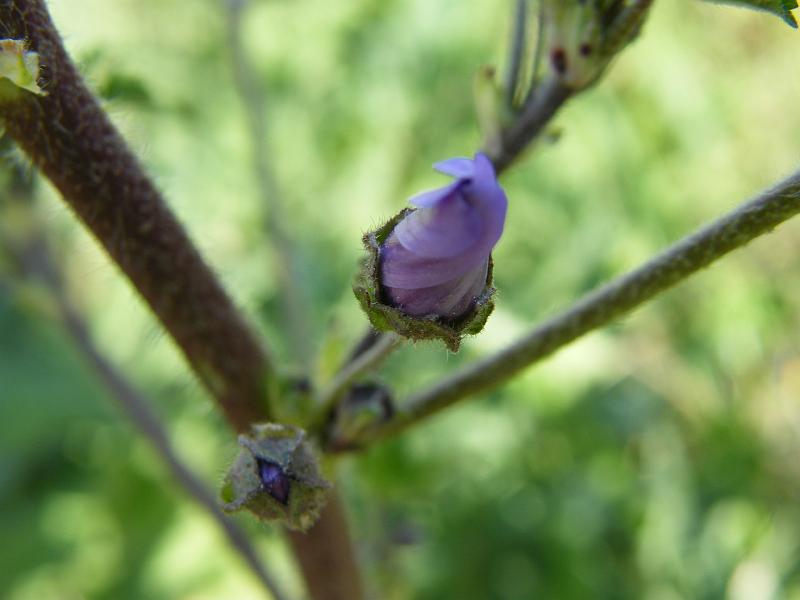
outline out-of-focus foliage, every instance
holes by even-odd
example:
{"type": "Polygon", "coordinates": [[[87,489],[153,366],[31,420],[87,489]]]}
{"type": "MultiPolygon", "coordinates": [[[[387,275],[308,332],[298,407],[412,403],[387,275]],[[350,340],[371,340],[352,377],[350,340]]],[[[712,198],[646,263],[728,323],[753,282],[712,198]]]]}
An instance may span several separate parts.
{"type": "MultiPolygon", "coordinates": [[[[594,334],[503,388],[342,464],[342,482],[371,584],[384,598],[800,598],[800,462],[800,223],[790,223],[611,328],[594,334]]],[[[689,0],[658,2],[642,36],[616,61],[605,80],[571,104],[558,118],[559,143],[543,143],[504,178],[510,202],[508,226],[494,256],[498,306],[483,333],[454,357],[435,343],[397,352],[386,365],[386,379],[403,394],[510,340],[543,317],[797,167],[800,124],[797,54],[800,38],[776,19],[689,0]]],[[[411,193],[440,184],[429,164],[445,157],[471,154],[479,143],[470,94],[473,74],[482,63],[500,61],[511,14],[497,1],[416,0],[258,1],[248,16],[245,43],[269,96],[270,149],[290,218],[289,229],[303,251],[304,287],[312,294],[324,374],[363,328],[364,317],[349,289],[364,233],[398,211],[411,193]]],[[[65,598],[257,598],[255,583],[211,523],[176,489],[147,445],[134,435],[27,286],[2,286],[0,301],[0,588],[10,600],[65,598]]],[[[53,0],[49,3],[71,53],[236,299],[284,354],[270,254],[250,164],[248,131],[231,83],[220,2],[161,0],[53,0]]],[[[151,317],[49,188],[41,185],[37,215],[51,233],[74,296],[103,351],[155,399],[181,453],[214,486],[236,451],[234,439],[151,317]]],[[[285,586],[297,590],[297,581],[275,531],[245,519],[285,586]]]]}

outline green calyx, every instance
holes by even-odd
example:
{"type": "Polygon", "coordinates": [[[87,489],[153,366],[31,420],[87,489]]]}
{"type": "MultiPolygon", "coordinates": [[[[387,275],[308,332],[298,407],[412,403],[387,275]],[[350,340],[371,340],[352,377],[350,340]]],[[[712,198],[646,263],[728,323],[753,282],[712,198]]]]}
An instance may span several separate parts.
{"type": "Polygon", "coordinates": [[[291,426],[268,423],[254,425],[250,435],[240,435],[239,442],[242,449],[227,473],[222,490],[223,509],[230,512],[246,509],[262,520],[281,522],[290,529],[305,531],[316,522],[326,501],[327,491],[333,486],[321,476],[317,461],[302,429],[291,426]],[[263,477],[263,465],[268,465],[273,473],[277,473],[275,481],[266,481],[263,477]]]}
{"type": "Polygon", "coordinates": [[[393,331],[406,338],[416,341],[439,339],[453,352],[458,352],[463,335],[475,335],[481,331],[494,307],[492,298],[496,290],[492,285],[492,262],[490,257],[486,283],[482,293],[477,299],[472,310],[464,316],[455,320],[434,316],[421,317],[408,314],[397,308],[385,303],[380,281],[380,248],[396,226],[412,209],[405,209],[373,232],[367,233],[362,239],[367,252],[353,286],[353,291],[374,328],[379,331],[393,331]]]}

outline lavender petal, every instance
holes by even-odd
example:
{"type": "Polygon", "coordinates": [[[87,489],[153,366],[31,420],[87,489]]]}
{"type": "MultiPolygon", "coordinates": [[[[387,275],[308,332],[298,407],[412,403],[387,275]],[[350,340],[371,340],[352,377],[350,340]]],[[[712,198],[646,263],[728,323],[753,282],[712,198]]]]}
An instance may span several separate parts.
{"type": "Polygon", "coordinates": [[[435,169],[458,178],[452,184],[413,197],[410,202],[420,208],[407,214],[396,226],[380,248],[380,278],[383,291],[392,305],[411,315],[421,316],[436,315],[453,319],[471,310],[485,286],[489,255],[502,234],[507,210],[507,198],[498,183],[492,163],[485,155],[478,153],[474,159],[454,158],[436,164],[435,169]]]}
{"type": "Polygon", "coordinates": [[[433,168],[438,172],[461,179],[472,178],[474,171],[474,161],[468,158],[462,157],[457,157],[434,163],[433,168]]]}

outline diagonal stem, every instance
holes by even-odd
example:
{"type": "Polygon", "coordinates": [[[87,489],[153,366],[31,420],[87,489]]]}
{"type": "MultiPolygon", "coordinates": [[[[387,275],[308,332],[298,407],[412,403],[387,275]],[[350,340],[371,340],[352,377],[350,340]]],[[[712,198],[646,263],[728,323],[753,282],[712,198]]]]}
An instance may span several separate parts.
{"type": "Polygon", "coordinates": [[[228,516],[222,511],[215,496],[197,476],[179,458],[159,420],[150,407],[150,401],[135,389],[97,349],[90,338],[86,325],[78,313],[62,298],[57,298],[63,323],[77,347],[136,428],[151,444],[177,484],[196,502],[224,533],[230,545],[242,558],[265,589],[277,600],[284,600],[288,598],[278,587],[275,579],[261,561],[255,548],[243,530],[228,516]]]}
{"type": "Polygon", "coordinates": [[[508,128],[503,130],[498,150],[488,153],[498,175],[510,167],[513,162],[530,144],[542,131],[560,109],[576,92],[566,86],[556,77],[550,77],[536,87],[535,91],[526,102],[520,113],[508,128]]]}
{"type": "Polygon", "coordinates": [[[523,61],[523,57],[526,50],[528,0],[517,0],[512,21],[512,31],[506,77],[505,87],[506,101],[509,107],[514,107],[523,61]]]}
{"type": "MultiPolygon", "coordinates": [[[[152,409],[150,400],[137,390],[98,349],[94,342],[84,319],[70,301],[62,275],[54,262],[43,233],[36,229],[17,243],[0,239],[0,248],[8,252],[23,277],[39,280],[52,298],[58,317],[77,348],[138,432],[149,442],[176,482],[206,513],[225,534],[232,549],[239,554],[264,588],[276,600],[284,600],[288,598],[277,585],[274,578],[261,561],[255,548],[243,530],[222,511],[214,495],[178,456],[165,429],[152,409]]],[[[13,170],[6,200],[20,204],[31,201],[33,179],[30,173],[25,172],[18,164],[13,170]]]]}
{"type": "MultiPolygon", "coordinates": [[[[0,38],[25,39],[30,49],[39,53],[42,69],[40,84],[48,95],[38,96],[22,91],[15,94],[0,94],[0,116],[7,132],[51,182],[126,275],[179,346],[194,371],[219,404],[231,425],[238,431],[248,431],[252,423],[270,420],[271,412],[269,404],[278,387],[272,363],[266,351],[199,254],[158,191],[86,85],[65,50],[43,0],[0,0],[0,38]]],[[[328,576],[346,584],[343,589],[360,590],[360,578],[350,546],[327,547],[322,562],[315,564],[317,580],[328,576]]],[[[326,545],[329,531],[344,532],[333,541],[348,540],[341,511],[324,510],[318,523],[307,532],[307,544],[294,547],[305,552],[317,544],[326,545]]],[[[314,600],[334,599],[335,586],[327,596],[322,585],[314,600]]],[[[302,564],[311,564],[311,554],[299,557],[302,564]]],[[[361,594],[349,597],[358,600],[361,594]]]]}
{"type": "Polygon", "coordinates": [[[199,379],[216,399],[234,428],[245,432],[251,423],[269,418],[269,392],[274,385],[272,365],[265,350],[185,233],[163,198],[85,84],[67,54],[42,0],[7,0],[0,3],[0,38],[24,39],[32,50],[38,51],[42,67],[40,81],[47,95],[37,96],[27,92],[0,95],[0,115],[8,133],[56,187],[66,201],[126,275],[179,346],[199,379]]]}
{"type": "Polygon", "coordinates": [[[460,401],[503,384],[520,372],[584,335],[607,324],[689,277],[734,250],[765,234],[800,212],[800,170],[775,186],[671,246],[645,264],[584,297],[569,308],[548,320],[508,347],[485,358],[409,398],[404,408],[392,419],[375,430],[368,441],[374,441],[392,436],[460,401]]]}
{"type": "Polygon", "coordinates": [[[333,490],[330,494],[320,520],[306,533],[287,531],[287,535],[300,566],[308,591],[311,600],[362,600],[364,596],[356,555],[354,551],[344,505],[337,490],[333,490]]]}

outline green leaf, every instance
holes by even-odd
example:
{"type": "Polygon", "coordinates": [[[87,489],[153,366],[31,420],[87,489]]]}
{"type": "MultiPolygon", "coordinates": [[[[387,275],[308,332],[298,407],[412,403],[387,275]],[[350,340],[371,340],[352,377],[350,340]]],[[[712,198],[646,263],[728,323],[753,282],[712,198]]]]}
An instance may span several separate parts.
{"type": "Polygon", "coordinates": [[[798,28],[798,24],[791,10],[799,7],[796,0],[708,0],[713,2],[737,5],[758,10],[769,12],[781,17],[787,24],[796,29],[798,28]]]}
{"type": "Polygon", "coordinates": [[[44,91],[39,87],[37,80],[39,73],[39,54],[27,49],[24,40],[2,39],[0,43],[0,78],[5,78],[18,87],[39,95],[45,95],[44,91]]]}

